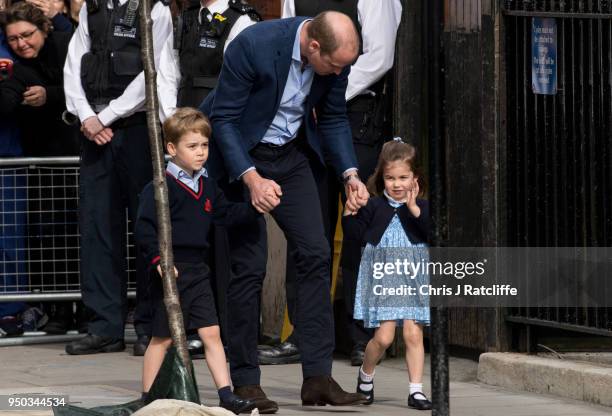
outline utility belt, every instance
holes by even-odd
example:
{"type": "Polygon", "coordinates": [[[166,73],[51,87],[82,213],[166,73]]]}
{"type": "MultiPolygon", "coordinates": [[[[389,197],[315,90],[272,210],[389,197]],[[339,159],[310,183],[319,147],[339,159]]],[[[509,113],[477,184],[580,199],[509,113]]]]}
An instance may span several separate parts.
{"type": "Polygon", "coordinates": [[[181,79],[180,88],[206,88],[211,90],[215,88],[218,82],[218,76],[206,77],[198,77],[186,76],[181,79]]]}

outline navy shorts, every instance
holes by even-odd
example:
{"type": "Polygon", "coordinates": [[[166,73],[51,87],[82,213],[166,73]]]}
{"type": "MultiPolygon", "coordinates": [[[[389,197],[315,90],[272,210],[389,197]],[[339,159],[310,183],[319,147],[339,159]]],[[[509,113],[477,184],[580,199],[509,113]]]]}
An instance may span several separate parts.
{"type": "MultiPolygon", "coordinates": [[[[210,270],[208,266],[203,263],[175,263],[178,273],[177,284],[184,323],[187,331],[218,325],[218,320],[213,293],[210,282],[210,270]]],[[[153,308],[152,337],[171,337],[166,310],[163,299],[162,279],[155,266],[150,271],[151,285],[151,296],[153,308]]]]}

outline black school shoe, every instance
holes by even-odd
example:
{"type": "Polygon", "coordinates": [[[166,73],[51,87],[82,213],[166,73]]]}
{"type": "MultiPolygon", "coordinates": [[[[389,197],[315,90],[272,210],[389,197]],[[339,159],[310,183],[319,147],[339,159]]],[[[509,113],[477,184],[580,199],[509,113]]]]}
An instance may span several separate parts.
{"type": "Polygon", "coordinates": [[[219,406],[224,408],[232,412],[237,415],[241,413],[246,412],[250,413],[256,406],[255,401],[240,398],[236,396],[233,400],[225,402],[221,401],[219,402],[219,406]]]}
{"type": "Polygon", "coordinates": [[[358,376],[356,392],[361,394],[365,396],[367,401],[362,404],[367,405],[369,405],[373,403],[374,399],[374,390],[373,381],[368,382],[361,380],[360,376],[358,376]],[[368,391],[366,391],[361,388],[361,385],[370,385],[373,387],[368,391]]]}
{"type": "Polygon", "coordinates": [[[431,410],[432,408],[432,404],[426,397],[423,392],[415,392],[408,397],[408,407],[410,407],[419,410],[431,410]],[[426,398],[424,399],[418,399],[414,397],[419,394],[426,398]]]}
{"type": "Polygon", "coordinates": [[[88,334],[83,338],[73,341],[65,347],[66,352],[71,355],[81,355],[112,352],[117,352],[125,350],[125,344],[123,339],[120,339],[108,337],[103,337],[92,334],[88,334]]]}

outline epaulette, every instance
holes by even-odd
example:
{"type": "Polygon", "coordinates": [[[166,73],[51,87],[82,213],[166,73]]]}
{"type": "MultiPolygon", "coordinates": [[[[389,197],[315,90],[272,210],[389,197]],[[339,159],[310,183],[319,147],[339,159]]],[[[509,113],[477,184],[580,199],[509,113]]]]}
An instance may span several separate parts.
{"type": "Polygon", "coordinates": [[[248,14],[251,19],[258,22],[263,20],[261,15],[258,13],[254,7],[240,0],[230,0],[228,4],[229,7],[234,10],[241,14],[248,14]]]}

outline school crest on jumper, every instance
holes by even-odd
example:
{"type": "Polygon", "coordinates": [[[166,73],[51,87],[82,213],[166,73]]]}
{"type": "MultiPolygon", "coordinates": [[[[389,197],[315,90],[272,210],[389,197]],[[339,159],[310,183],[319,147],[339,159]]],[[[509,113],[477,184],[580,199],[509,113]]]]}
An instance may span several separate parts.
{"type": "Polygon", "coordinates": [[[210,213],[212,210],[212,205],[210,199],[207,198],[204,205],[204,209],[205,211],[210,213]]]}

